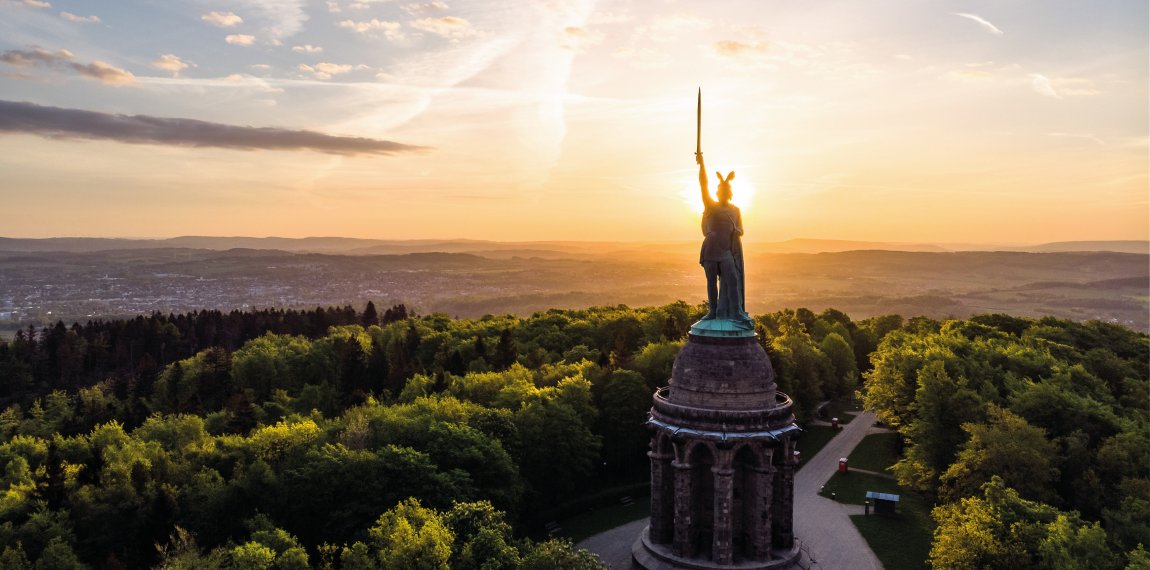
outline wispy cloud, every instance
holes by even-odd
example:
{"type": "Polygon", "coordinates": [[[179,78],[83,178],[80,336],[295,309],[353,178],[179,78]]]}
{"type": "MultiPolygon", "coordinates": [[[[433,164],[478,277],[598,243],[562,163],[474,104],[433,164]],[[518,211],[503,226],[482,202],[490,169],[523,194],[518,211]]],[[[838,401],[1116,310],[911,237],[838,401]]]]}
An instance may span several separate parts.
{"type": "Polygon", "coordinates": [[[243,22],[243,18],[232,12],[213,11],[201,16],[201,20],[222,28],[228,28],[233,27],[243,22]]]}
{"type": "Polygon", "coordinates": [[[97,139],[136,144],[154,144],[193,147],[213,147],[243,150],[304,150],[343,155],[388,155],[430,150],[429,148],[370,138],[334,136],[313,131],[239,126],[188,119],[158,117],[143,115],[122,115],[38,105],[24,102],[0,101],[0,132],[32,134],[55,139],[97,139]]]}
{"type": "Polygon", "coordinates": [[[151,62],[152,67],[166,71],[171,72],[173,76],[178,76],[181,71],[191,66],[191,64],[185,62],[179,57],[173,54],[164,54],[151,62]]]}
{"type": "Polygon", "coordinates": [[[238,0],[246,7],[245,14],[251,15],[261,25],[261,29],[265,35],[277,40],[288,37],[302,30],[304,22],[309,20],[305,9],[306,0],[238,0]]]}
{"type": "Polygon", "coordinates": [[[987,31],[995,35],[1004,35],[1003,31],[993,24],[985,19],[977,15],[969,13],[953,13],[953,15],[968,19],[977,23],[987,31]]]}
{"type": "Polygon", "coordinates": [[[603,34],[581,27],[570,26],[564,29],[560,41],[560,47],[571,50],[578,51],[585,49],[589,46],[601,43],[603,39],[603,34]]]}
{"type": "Polygon", "coordinates": [[[462,18],[454,16],[446,16],[438,18],[424,18],[415,20],[410,23],[411,27],[438,35],[445,38],[452,39],[459,39],[474,36],[476,33],[470,22],[462,18]]]}
{"type": "Polygon", "coordinates": [[[768,48],[767,43],[761,41],[745,42],[734,40],[721,40],[713,44],[712,47],[717,54],[724,56],[737,57],[750,54],[765,53],[768,48]]]}
{"type": "Polygon", "coordinates": [[[373,4],[377,4],[382,3],[389,2],[392,0],[357,0],[348,4],[347,6],[349,9],[360,10],[366,10],[372,7],[373,4]]]}
{"type": "Polygon", "coordinates": [[[294,46],[290,49],[296,53],[306,53],[311,54],[320,53],[323,51],[323,47],[316,46],[309,44],[301,45],[294,46]]]}
{"type": "Polygon", "coordinates": [[[428,13],[445,11],[449,9],[449,5],[441,1],[433,1],[431,2],[412,3],[406,4],[402,7],[404,11],[413,16],[416,16],[428,13]]]}
{"type": "Polygon", "coordinates": [[[381,20],[373,19],[366,21],[345,20],[338,22],[338,26],[343,28],[350,29],[361,34],[371,34],[377,32],[382,32],[385,37],[390,40],[395,40],[402,39],[401,24],[397,22],[381,20]]]}
{"type": "Polygon", "coordinates": [[[1106,143],[1100,138],[1093,134],[1087,133],[1082,134],[1078,133],[1051,132],[1046,135],[1056,138],[1063,138],[1084,140],[1089,141],[1095,144],[1104,146],[1106,143]]]}
{"type": "Polygon", "coordinates": [[[244,46],[249,46],[254,44],[256,39],[254,36],[246,34],[230,34],[225,37],[225,40],[228,44],[244,46]]]}
{"type": "Polygon", "coordinates": [[[335,75],[347,73],[355,68],[349,64],[339,64],[323,62],[313,66],[305,64],[299,64],[298,69],[311,74],[318,79],[325,80],[329,79],[335,75]]]}
{"type": "Polygon", "coordinates": [[[93,15],[87,16],[81,16],[65,11],[61,11],[60,17],[68,21],[76,23],[98,23],[102,21],[98,16],[93,15]]]}
{"type": "Polygon", "coordinates": [[[19,4],[33,8],[50,8],[51,4],[47,1],[35,0],[0,0],[0,3],[6,3],[19,4]]]}
{"type": "Polygon", "coordinates": [[[1059,77],[1051,80],[1052,85],[1057,91],[1061,95],[1073,97],[1080,96],[1093,96],[1101,94],[1103,91],[1091,80],[1086,78],[1072,77],[1059,77]]]}
{"type": "Polygon", "coordinates": [[[88,78],[97,80],[110,85],[122,85],[131,83],[135,80],[135,76],[127,71],[98,60],[90,63],[75,63],[73,54],[67,50],[60,50],[53,52],[39,48],[34,48],[30,50],[11,50],[0,53],[0,62],[19,67],[32,67],[36,66],[68,70],[88,78]]]}
{"type": "Polygon", "coordinates": [[[1032,89],[1037,93],[1044,96],[1058,99],[1063,98],[1055,89],[1049,78],[1041,74],[1036,73],[1032,73],[1027,76],[1030,80],[1032,89]]]}

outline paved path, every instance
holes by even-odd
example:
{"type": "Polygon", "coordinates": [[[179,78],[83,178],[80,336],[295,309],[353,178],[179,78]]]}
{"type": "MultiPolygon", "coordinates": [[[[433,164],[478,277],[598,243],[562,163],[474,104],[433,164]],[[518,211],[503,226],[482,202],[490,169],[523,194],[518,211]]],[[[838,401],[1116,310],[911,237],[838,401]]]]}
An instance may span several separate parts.
{"type": "Polygon", "coordinates": [[[631,548],[642,530],[649,522],[646,517],[620,526],[585,539],[577,544],[578,548],[586,549],[596,554],[613,570],[627,570],[631,568],[631,548]]]}
{"type": "MultiPolygon", "coordinates": [[[[803,468],[796,473],[794,495],[795,533],[812,559],[803,561],[801,567],[806,568],[832,570],[881,570],[884,568],[848,517],[863,513],[863,506],[842,503],[818,496],[818,490],[836,471],[839,457],[846,457],[868,433],[887,431],[872,427],[876,419],[873,413],[864,412],[859,414],[813,457],[805,460],[803,468]]],[[[631,568],[631,546],[649,520],[642,518],[588,538],[575,545],[597,554],[613,570],[626,570],[631,568]]]]}
{"type": "Polygon", "coordinates": [[[874,413],[864,412],[859,414],[849,423],[813,457],[806,460],[805,464],[795,477],[794,495],[795,535],[810,552],[816,564],[812,567],[833,570],[880,570],[884,568],[848,517],[853,514],[862,514],[862,506],[843,504],[818,495],[818,491],[836,471],[839,458],[847,456],[869,432],[875,421],[874,413]]]}

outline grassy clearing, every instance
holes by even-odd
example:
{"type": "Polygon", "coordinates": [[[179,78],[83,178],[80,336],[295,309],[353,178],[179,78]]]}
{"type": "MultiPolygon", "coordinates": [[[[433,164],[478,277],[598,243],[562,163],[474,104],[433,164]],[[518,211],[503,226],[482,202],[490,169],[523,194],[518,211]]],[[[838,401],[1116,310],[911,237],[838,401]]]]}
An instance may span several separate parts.
{"type": "Polygon", "coordinates": [[[617,504],[582,513],[559,521],[561,529],[559,534],[576,542],[624,524],[650,516],[650,497],[646,495],[632,497],[634,501],[631,505],[617,504]]]}
{"type": "Polygon", "coordinates": [[[896,494],[905,494],[895,480],[880,476],[856,472],[840,473],[836,472],[825,485],[823,495],[829,498],[834,492],[838,501],[843,503],[863,505],[866,491],[896,494]]]}
{"type": "Polygon", "coordinates": [[[799,464],[799,470],[805,465],[807,460],[815,456],[838,432],[828,426],[809,426],[803,428],[803,432],[796,442],[796,450],[800,451],[803,462],[799,464]]]}
{"type": "Polygon", "coordinates": [[[850,518],[887,570],[919,570],[926,568],[934,527],[934,523],[930,516],[931,506],[927,501],[915,493],[902,490],[894,480],[884,477],[856,472],[835,474],[826,484],[823,495],[829,497],[833,491],[838,501],[850,504],[864,504],[866,490],[901,495],[896,515],[855,515],[850,518]]]}
{"type": "Polygon", "coordinates": [[[901,494],[899,512],[893,516],[869,516],[855,515],[850,518],[887,570],[921,570],[928,567],[926,561],[929,555],[935,523],[930,516],[930,505],[915,493],[905,492],[901,494]]]}
{"type": "Polygon", "coordinates": [[[898,433],[881,433],[866,436],[852,452],[849,456],[849,467],[880,472],[884,472],[898,460],[898,433]]]}

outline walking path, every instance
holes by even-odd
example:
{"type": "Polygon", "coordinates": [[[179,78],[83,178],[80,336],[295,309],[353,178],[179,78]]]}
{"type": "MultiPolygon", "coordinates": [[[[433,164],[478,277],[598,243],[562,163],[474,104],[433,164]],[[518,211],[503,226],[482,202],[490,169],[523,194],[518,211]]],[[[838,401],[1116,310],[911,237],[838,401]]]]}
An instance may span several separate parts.
{"type": "MultiPolygon", "coordinates": [[[[801,542],[810,560],[803,560],[801,567],[831,570],[882,570],[883,567],[848,516],[863,514],[863,506],[840,503],[818,495],[818,491],[836,471],[839,458],[848,456],[867,434],[884,431],[873,427],[875,420],[874,413],[863,412],[850,422],[813,457],[807,459],[802,469],[796,473],[794,491],[795,535],[801,542]]],[[[639,519],[580,541],[576,546],[596,553],[612,570],[625,570],[631,568],[631,546],[647,523],[647,519],[639,519]]]]}
{"type": "Polygon", "coordinates": [[[847,457],[868,433],[876,420],[872,412],[861,412],[849,423],[813,457],[808,459],[795,477],[794,493],[795,535],[810,552],[815,568],[842,570],[882,570],[882,565],[849,518],[852,514],[862,514],[862,506],[843,504],[818,495],[819,490],[835,472],[840,458],[847,457]]]}

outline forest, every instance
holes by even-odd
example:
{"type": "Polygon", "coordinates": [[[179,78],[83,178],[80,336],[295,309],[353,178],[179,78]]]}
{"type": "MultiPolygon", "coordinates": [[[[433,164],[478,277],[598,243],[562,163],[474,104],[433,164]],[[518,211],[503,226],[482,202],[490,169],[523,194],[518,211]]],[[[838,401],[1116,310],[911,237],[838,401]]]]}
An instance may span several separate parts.
{"type": "MultiPolygon", "coordinates": [[[[616,306],[463,319],[415,314],[401,304],[379,311],[374,304],[301,310],[204,311],[29,328],[0,343],[0,470],[0,568],[599,568],[597,558],[543,532],[543,524],[586,506],[610,490],[644,485],[647,475],[645,418],[654,388],[665,385],[689,325],[702,314],[702,307],[681,302],[646,308],[616,306]]],[[[757,316],[757,336],[772,359],[781,391],[793,396],[800,422],[811,418],[820,402],[859,395],[902,439],[902,458],[895,467],[900,484],[932,499],[937,526],[930,563],[937,568],[1150,568],[1150,409],[1150,343],[1147,336],[1113,324],[989,315],[946,321],[890,315],[854,321],[841,311],[797,309],[757,316]]]]}

